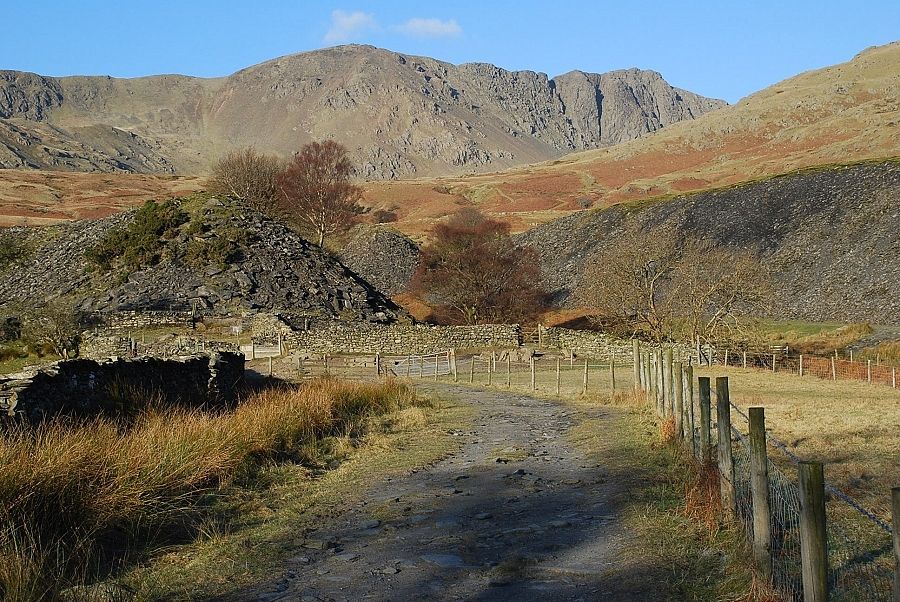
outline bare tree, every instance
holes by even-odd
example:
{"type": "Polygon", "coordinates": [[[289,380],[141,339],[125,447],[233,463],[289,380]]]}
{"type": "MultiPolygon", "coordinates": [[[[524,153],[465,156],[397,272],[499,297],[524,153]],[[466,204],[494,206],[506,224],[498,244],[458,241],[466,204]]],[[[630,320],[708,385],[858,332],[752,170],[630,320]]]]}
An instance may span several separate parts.
{"type": "Polygon", "coordinates": [[[772,292],[770,276],[762,263],[749,252],[724,248],[705,241],[692,239],[684,242],[680,254],[680,258],[672,277],[673,285],[674,307],[680,319],[680,337],[698,345],[704,340],[712,342],[746,340],[754,335],[755,321],[747,317],[762,308],[766,300],[771,298],[772,292]]]}
{"type": "Polygon", "coordinates": [[[413,289],[436,303],[452,308],[457,317],[470,324],[482,321],[517,322],[530,319],[542,308],[545,294],[541,287],[537,256],[533,249],[516,247],[509,234],[509,227],[506,223],[488,219],[476,210],[467,208],[461,210],[445,223],[434,226],[432,243],[422,249],[419,267],[413,279],[413,289]]]}
{"type": "Polygon", "coordinates": [[[351,183],[350,177],[354,169],[345,147],[337,142],[327,140],[321,143],[313,142],[305,145],[293,158],[276,179],[279,205],[282,213],[285,217],[313,231],[319,246],[323,246],[326,237],[349,229],[357,216],[363,211],[359,203],[362,197],[362,188],[351,183]]]}
{"type": "Polygon", "coordinates": [[[703,341],[720,341],[746,336],[749,315],[759,308],[771,292],[769,276],[758,260],[749,252],[724,248],[696,239],[681,240],[674,231],[652,233],[633,232],[592,256],[577,289],[577,298],[583,304],[596,310],[600,319],[616,327],[624,334],[640,334],[657,341],[680,339],[699,344],[703,341]]]}
{"type": "Polygon", "coordinates": [[[211,175],[208,181],[208,188],[215,193],[229,196],[243,200],[252,207],[263,212],[271,212],[276,198],[276,177],[281,169],[281,163],[277,157],[261,154],[251,147],[229,151],[213,165],[211,175]]]}
{"type": "Polygon", "coordinates": [[[600,319],[607,325],[627,335],[640,333],[657,341],[664,340],[672,330],[675,314],[671,296],[666,294],[671,285],[671,277],[678,263],[677,240],[673,232],[659,232],[654,237],[654,244],[648,246],[637,233],[631,232],[621,237],[617,243],[594,254],[588,261],[588,265],[576,289],[576,297],[579,303],[596,310],[600,319]]]}
{"type": "Polygon", "coordinates": [[[22,335],[24,339],[36,344],[49,346],[56,355],[68,358],[71,352],[77,352],[80,341],[81,325],[73,303],[62,299],[57,299],[40,308],[23,312],[22,335]]]}

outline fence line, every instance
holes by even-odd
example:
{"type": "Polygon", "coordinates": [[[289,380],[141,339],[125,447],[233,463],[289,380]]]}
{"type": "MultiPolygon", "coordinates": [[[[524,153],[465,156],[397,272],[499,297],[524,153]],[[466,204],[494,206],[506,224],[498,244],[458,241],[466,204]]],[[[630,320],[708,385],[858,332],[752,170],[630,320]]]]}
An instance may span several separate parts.
{"type": "MultiPolygon", "coordinates": [[[[804,462],[787,448],[786,444],[764,430],[764,408],[752,408],[763,421],[762,440],[784,454],[790,465],[796,466],[801,478],[810,477],[803,486],[773,463],[765,449],[754,451],[752,436],[754,424],[750,417],[733,403],[722,406],[722,395],[728,398],[728,378],[719,376],[716,389],[720,407],[729,411],[721,416],[708,401],[709,379],[699,379],[700,398],[684,402],[693,414],[695,402],[700,404],[699,437],[705,440],[703,419],[729,425],[711,446],[719,450],[719,472],[727,513],[729,503],[753,546],[757,564],[779,594],[789,600],[891,600],[892,581],[900,591],[900,576],[894,577],[894,565],[900,566],[900,550],[892,551],[892,528],[887,522],[848,495],[814,476],[824,468],[821,464],[804,462]],[[751,425],[749,437],[729,419],[732,410],[751,425]],[[769,533],[754,532],[754,525],[769,524],[769,533]],[[754,489],[755,479],[764,478],[764,487],[754,489]],[[727,489],[734,492],[733,502],[724,493],[727,489]],[[759,509],[767,514],[760,523],[759,509]],[[763,562],[758,553],[765,549],[763,562]]],[[[647,401],[663,417],[671,416],[675,406],[659,409],[652,381],[644,377],[641,388],[651,399],[647,401]]],[[[696,444],[698,433],[693,429],[675,434],[691,441],[686,447],[701,459],[710,455],[696,444]]],[[[653,373],[652,364],[659,363],[659,354],[651,352],[637,358],[646,373],[653,373]]],[[[667,378],[663,370],[662,388],[672,390],[677,379],[667,378]]],[[[796,370],[807,375],[811,364],[801,363],[798,356],[796,370]]],[[[777,369],[778,358],[776,354],[771,365],[777,369]]],[[[871,379],[872,369],[867,365],[867,377],[871,379]]]]}
{"type": "Polygon", "coordinates": [[[802,377],[811,376],[829,380],[857,380],[899,388],[900,367],[876,359],[856,360],[838,357],[837,355],[823,356],[807,354],[788,354],[782,349],[776,349],[768,353],[737,351],[726,349],[712,352],[713,363],[717,363],[727,367],[755,368],[780,373],[788,372],[802,377]]]}
{"type": "MultiPolygon", "coordinates": [[[[787,600],[802,600],[823,588],[830,600],[891,600],[891,586],[897,553],[892,552],[891,525],[845,493],[821,481],[821,521],[826,527],[819,546],[810,519],[803,511],[811,506],[803,498],[811,493],[765,452],[761,462],[751,437],[729,419],[726,423],[726,437],[709,437],[709,427],[720,419],[715,404],[710,404],[709,378],[694,378],[692,366],[674,363],[670,369],[664,353],[639,347],[631,366],[589,359],[551,356],[514,358],[510,351],[458,357],[453,350],[422,355],[357,357],[357,365],[374,365],[377,374],[426,379],[448,378],[452,381],[560,394],[563,383],[569,392],[612,392],[636,389],[644,392],[661,417],[674,417],[678,405],[681,431],[676,433],[700,460],[711,457],[727,442],[733,451],[725,466],[718,473],[730,476],[732,514],[744,528],[751,543],[755,543],[754,524],[769,524],[769,536],[766,553],[770,565],[769,578],[774,589],[787,600]],[[763,488],[768,504],[761,504],[760,488],[754,485],[765,474],[763,488]],[[760,523],[759,509],[768,506],[766,523],[760,523]],[[676,395],[674,387],[680,376],[681,393],[676,395]],[[824,575],[824,581],[816,580],[815,575],[824,575]]],[[[770,366],[765,365],[765,355],[747,356],[747,366],[793,372],[815,376],[822,371],[811,358],[774,357],[770,366]]],[[[763,450],[770,445],[801,471],[809,466],[763,427],[763,450]]],[[[729,401],[725,407],[750,424],[750,416],[729,401]]],[[[728,395],[728,377],[720,377],[722,390],[718,391],[715,400],[728,395]]],[[[835,374],[845,360],[834,359],[835,374]]],[[[867,379],[876,373],[866,365],[867,379]]],[[[331,368],[337,368],[340,362],[333,358],[331,368]]],[[[729,365],[734,365],[734,355],[729,354],[729,365]]],[[[744,365],[744,354],[740,354],[739,365],[744,365]]],[[[831,369],[832,357],[825,364],[831,369]]]]}

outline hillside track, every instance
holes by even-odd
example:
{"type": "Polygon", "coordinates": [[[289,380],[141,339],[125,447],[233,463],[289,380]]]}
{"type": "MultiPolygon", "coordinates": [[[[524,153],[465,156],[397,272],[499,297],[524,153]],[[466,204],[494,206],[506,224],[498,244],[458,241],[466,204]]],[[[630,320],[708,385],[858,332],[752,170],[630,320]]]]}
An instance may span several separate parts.
{"type": "Polygon", "coordinates": [[[428,469],[378,483],[364,495],[361,502],[337,519],[303,535],[306,539],[270,582],[220,598],[231,601],[323,600],[657,600],[666,596],[659,588],[664,581],[653,577],[661,568],[646,566],[629,554],[637,536],[622,523],[621,510],[637,477],[585,457],[566,438],[581,419],[590,418],[612,437],[623,410],[598,406],[585,415],[556,401],[519,394],[428,383],[419,386],[421,391],[474,406],[478,413],[469,431],[452,433],[465,440],[459,451],[428,469]]]}

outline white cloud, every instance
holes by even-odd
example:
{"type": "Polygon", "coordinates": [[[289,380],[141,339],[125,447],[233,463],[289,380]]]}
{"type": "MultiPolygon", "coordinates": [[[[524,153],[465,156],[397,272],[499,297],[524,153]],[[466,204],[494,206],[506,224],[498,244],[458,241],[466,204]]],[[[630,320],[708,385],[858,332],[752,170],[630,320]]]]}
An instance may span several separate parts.
{"type": "Polygon", "coordinates": [[[462,33],[462,29],[454,19],[444,21],[436,18],[411,18],[403,24],[397,27],[400,32],[410,36],[421,37],[453,37],[458,36],[462,33]]]}
{"type": "Polygon", "coordinates": [[[332,20],[331,25],[324,37],[324,41],[328,43],[341,43],[350,41],[354,36],[365,31],[377,29],[378,25],[373,15],[359,11],[349,12],[341,10],[334,10],[332,13],[332,20]]]}

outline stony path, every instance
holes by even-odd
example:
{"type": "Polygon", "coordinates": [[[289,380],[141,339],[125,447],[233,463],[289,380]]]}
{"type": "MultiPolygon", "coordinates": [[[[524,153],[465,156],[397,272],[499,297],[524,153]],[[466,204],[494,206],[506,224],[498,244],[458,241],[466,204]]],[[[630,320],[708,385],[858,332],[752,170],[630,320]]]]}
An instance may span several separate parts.
{"type": "Polygon", "coordinates": [[[333,523],[306,534],[303,546],[286,564],[283,574],[264,585],[226,598],[240,601],[317,600],[657,600],[662,597],[650,576],[622,557],[622,546],[631,535],[621,524],[616,505],[622,489],[612,467],[588,463],[565,439],[574,422],[574,412],[559,404],[518,394],[430,384],[419,387],[470,402],[480,410],[471,432],[455,433],[466,440],[460,452],[429,469],[379,484],[369,491],[361,504],[333,523]]]}

